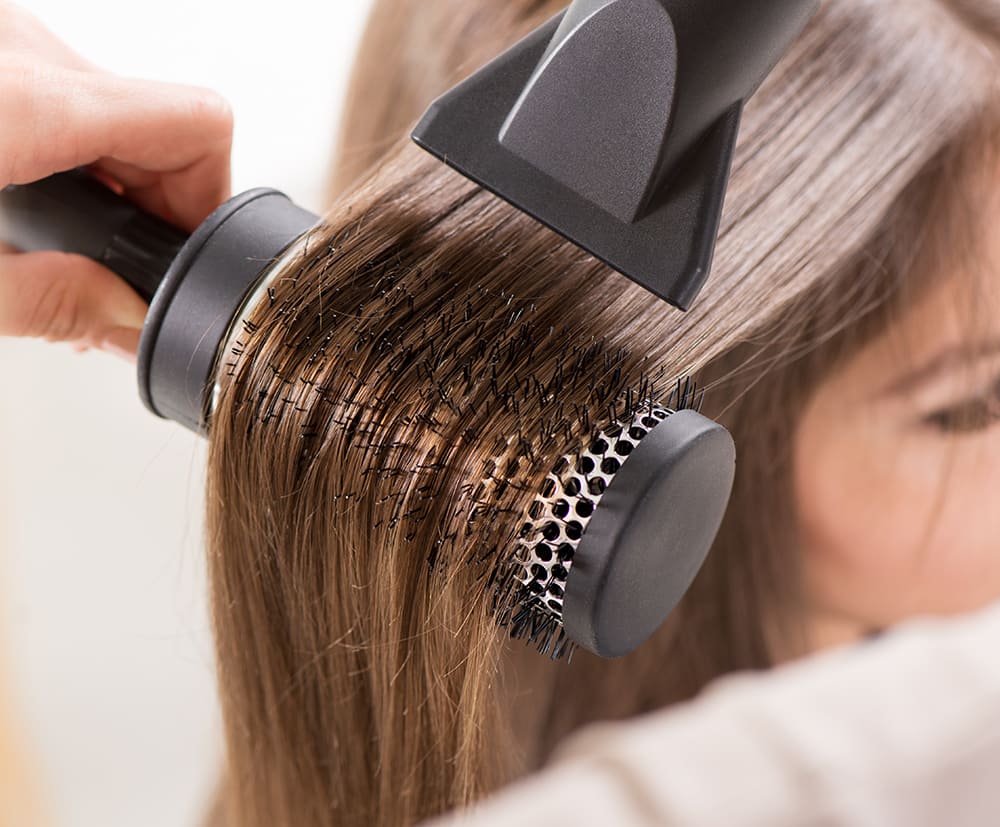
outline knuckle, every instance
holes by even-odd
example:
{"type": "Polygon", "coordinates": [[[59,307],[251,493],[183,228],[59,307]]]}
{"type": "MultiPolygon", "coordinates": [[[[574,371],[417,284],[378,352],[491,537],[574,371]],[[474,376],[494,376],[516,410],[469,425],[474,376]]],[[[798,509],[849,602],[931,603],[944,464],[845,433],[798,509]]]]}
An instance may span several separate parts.
{"type": "Polygon", "coordinates": [[[38,67],[19,60],[0,60],[0,100],[3,104],[3,117],[5,128],[0,135],[0,148],[4,152],[0,162],[3,166],[5,183],[12,180],[13,172],[18,166],[15,156],[21,157],[38,148],[35,136],[37,121],[32,91],[40,87],[43,71],[38,67]],[[14,125],[8,130],[7,125],[14,125]]]}
{"type": "Polygon", "coordinates": [[[13,122],[13,118],[23,114],[23,110],[28,101],[30,89],[38,71],[25,61],[14,58],[0,58],[0,92],[3,96],[5,119],[8,123],[13,122]]]}
{"type": "Polygon", "coordinates": [[[211,89],[196,87],[193,91],[191,99],[192,112],[197,121],[204,124],[210,124],[222,134],[229,135],[233,129],[234,117],[232,107],[228,99],[211,89]]]}
{"type": "Polygon", "coordinates": [[[0,45],[17,48],[22,47],[26,48],[35,47],[53,42],[53,37],[34,14],[22,5],[8,0],[0,0],[0,45]]]}
{"type": "Polygon", "coordinates": [[[78,291],[71,284],[72,280],[56,276],[44,279],[34,300],[25,323],[28,335],[39,337],[51,342],[57,342],[78,339],[85,335],[78,291]]]}
{"type": "Polygon", "coordinates": [[[27,32],[37,30],[37,21],[19,4],[5,0],[0,0],[0,20],[2,24],[0,28],[0,43],[11,43],[16,42],[27,32]]]}

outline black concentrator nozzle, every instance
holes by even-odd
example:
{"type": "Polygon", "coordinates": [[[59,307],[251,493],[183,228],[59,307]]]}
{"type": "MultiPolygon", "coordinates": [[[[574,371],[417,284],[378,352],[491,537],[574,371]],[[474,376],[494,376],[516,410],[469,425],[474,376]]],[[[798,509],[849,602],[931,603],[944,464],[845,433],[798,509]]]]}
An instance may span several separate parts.
{"type": "Polygon", "coordinates": [[[820,0],[576,0],[566,10],[433,103],[412,134],[415,141],[440,159],[683,311],[689,308],[709,275],[742,108],[819,7],[820,0]]]}

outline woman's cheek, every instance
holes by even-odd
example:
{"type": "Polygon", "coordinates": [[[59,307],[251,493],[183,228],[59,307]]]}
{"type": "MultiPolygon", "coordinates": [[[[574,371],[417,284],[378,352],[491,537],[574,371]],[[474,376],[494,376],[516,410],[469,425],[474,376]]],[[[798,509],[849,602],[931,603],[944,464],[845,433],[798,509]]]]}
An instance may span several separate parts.
{"type": "Polygon", "coordinates": [[[796,437],[794,489],[799,523],[799,545],[808,599],[818,610],[848,615],[867,626],[889,623],[914,611],[921,589],[914,567],[915,549],[924,531],[915,515],[927,512],[927,486],[922,474],[913,476],[907,445],[891,439],[887,429],[874,419],[846,418],[835,406],[816,406],[807,411],[796,437]]]}
{"type": "Polygon", "coordinates": [[[952,613],[974,610],[1000,599],[1000,427],[995,427],[960,439],[942,440],[948,443],[938,459],[939,475],[934,482],[932,524],[928,530],[926,543],[917,560],[922,588],[919,610],[929,613],[952,613]]]}
{"type": "Polygon", "coordinates": [[[1000,598],[1000,429],[996,437],[948,438],[915,424],[909,429],[880,428],[876,419],[838,425],[836,418],[814,408],[803,421],[796,442],[795,486],[807,596],[819,610],[850,616],[864,625],[886,626],[917,614],[961,612],[974,609],[1000,598]]]}

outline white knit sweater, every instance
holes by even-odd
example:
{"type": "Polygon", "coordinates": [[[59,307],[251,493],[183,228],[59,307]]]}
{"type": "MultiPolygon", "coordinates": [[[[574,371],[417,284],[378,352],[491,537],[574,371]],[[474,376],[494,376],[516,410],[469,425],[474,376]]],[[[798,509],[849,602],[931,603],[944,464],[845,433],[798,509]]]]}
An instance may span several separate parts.
{"type": "Polygon", "coordinates": [[[547,769],[507,789],[466,815],[435,821],[436,827],[526,827],[530,825],[581,827],[764,827],[846,825],[853,827],[1000,827],[1000,605],[961,619],[913,622],[875,642],[829,652],[765,674],[731,676],[714,684],[695,701],[624,723],[592,726],[567,741],[547,769]]]}

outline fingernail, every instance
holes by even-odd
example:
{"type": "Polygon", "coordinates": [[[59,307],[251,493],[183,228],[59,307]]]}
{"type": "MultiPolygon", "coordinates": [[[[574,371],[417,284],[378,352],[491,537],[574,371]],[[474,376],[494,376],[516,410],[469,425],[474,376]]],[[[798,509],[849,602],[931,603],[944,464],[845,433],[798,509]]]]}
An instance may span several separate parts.
{"type": "Polygon", "coordinates": [[[111,330],[104,338],[99,346],[101,350],[114,355],[127,361],[132,364],[136,364],[136,355],[141,331],[133,328],[119,327],[111,330]]]}
{"type": "Polygon", "coordinates": [[[116,308],[107,320],[117,328],[141,329],[144,325],[148,308],[138,300],[134,303],[130,302],[127,307],[116,308]]]}

